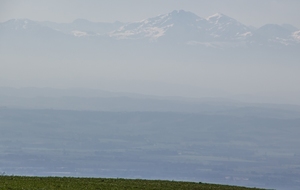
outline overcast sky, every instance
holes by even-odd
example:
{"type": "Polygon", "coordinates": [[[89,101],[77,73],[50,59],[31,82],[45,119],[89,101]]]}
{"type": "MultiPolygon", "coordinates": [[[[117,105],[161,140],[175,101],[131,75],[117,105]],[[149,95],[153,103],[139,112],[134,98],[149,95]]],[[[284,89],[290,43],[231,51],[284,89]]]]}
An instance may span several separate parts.
{"type": "Polygon", "coordinates": [[[182,9],[193,12],[202,17],[206,17],[218,12],[225,14],[234,18],[245,24],[258,27],[268,23],[273,23],[277,24],[288,23],[300,28],[300,0],[208,0],[122,0],[37,0],[0,0],[0,22],[15,18],[26,18],[41,21],[70,22],[78,18],[84,18],[93,21],[101,21],[112,22],[116,20],[126,22],[142,20],[142,19],[170,12],[174,10],[182,9]]]}

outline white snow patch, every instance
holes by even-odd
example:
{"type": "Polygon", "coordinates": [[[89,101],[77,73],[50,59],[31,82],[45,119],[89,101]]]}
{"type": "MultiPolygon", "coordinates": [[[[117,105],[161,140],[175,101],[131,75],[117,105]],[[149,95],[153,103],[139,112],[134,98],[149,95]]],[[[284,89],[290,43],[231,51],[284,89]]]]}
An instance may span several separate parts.
{"type": "Polygon", "coordinates": [[[286,46],[290,45],[288,40],[286,39],[281,38],[277,37],[276,38],[275,37],[276,41],[286,46]]]}
{"type": "Polygon", "coordinates": [[[140,21],[144,24],[148,24],[149,22],[149,20],[147,19],[140,21]]]}
{"type": "Polygon", "coordinates": [[[87,36],[88,34],[86,32],[74,30],[73,32],[72,30],[72,34],[77,37],[87,36]]]}
{"type": "Polygon", "coordinates": [[[149,24],[152,26],[159,25],[162,25],[167,22],[167,21],[171,19],[170,15],[166,14],[162,14],[164,15],[159,15],[157,19],[151,22],[150,20],[149,24]]]}
{"type": "Polygon", "coordinates": [[[156,39],[164,35],[165,31],[163,28],[154,27],[146,29],[145,33],[147,34],[144,36],[149,37],[150,37],[154,39],[156,39]]]}
{"type": "Polygon", "coordinates": [[[173,24],[162,27],[150,26],[146,27],[140,26],[132,30],[126,30],[125,28],[121,28],[118,30],[111,33],[110,34],[111,37],[115,37],[119,39],[134,39],[149,38],[153,40],[154,40],[164,35],[167,29],[168,28],[173,26],[173,24]]]}
{"type": "Polygon", "coordinates": [[[27,20],[24,20],[23,29],[27,29],[28,20],[27,22],[27,20]]]}
{"type": "Polygon", "coordinates": [[[253,35],[252,32],[248,31],[250,32],[246,32],[242,34],[240,34],[240,36],[247,37],[248,36],[252,36],[253,35]]]}
{"type": "Polygon", "coordinates": [[[240,47],[246,47],[246,44],[243,42],[203,42],[191,41],[186,44],[195,46],[200,45],[202,46],[214,48],[221,49],[233,48],[240,47]]]}
{"type": "Polygon", "coordinates": [[[186,43],[188,44],[186,45],[198,46],[196,45],[201,45],[207,47],[217,48],[218,47],[211,42],[202,42],[194,41],[190,41],[186,43]]]}
{"type": "Polygon", "coordinates": [[[300,42],[300,30],[295,32],[292,34],[292,37],[296,40],[300,42]]]}
{"type": "Polygon", "coordinates": [[[223,15],[221,13],[217,13],[215,14],[210,16],[205,19],[207,20],[216,19],[220,19],[223,15]]]}
{"type": "Polygon", "coordinates": [[[111,32],[110,37],[117,37],[119,39],[127,39],[131,36],[135,34],[133,31],[128,30],[123,32],[117,33],[112,33],[111,32]]]}

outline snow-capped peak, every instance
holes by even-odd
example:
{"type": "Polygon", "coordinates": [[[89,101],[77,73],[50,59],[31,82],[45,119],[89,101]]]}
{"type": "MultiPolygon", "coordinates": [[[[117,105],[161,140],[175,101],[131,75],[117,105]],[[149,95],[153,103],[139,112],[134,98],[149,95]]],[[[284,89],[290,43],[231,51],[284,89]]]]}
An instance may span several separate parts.
{"type": "Polygon", "coordinates": [[[196,20],[202,20],[202,18],[201,18],[197,15],[191,12],[183,10],[175,10],[167,15],[169,16],[169,17],[173,19],[174,22],[194,22],[196,20]]]}
{"type": "Polygon", "coordinates": [[[210,16],[206,18],[207,21],[213,24],[228,23],[235,23],[233,22],[237,23],[237,21],[232,18],[229,17],[221,13],[217,13],[215,14],[210,16]]]}
{"type": "Polygon", "coordinates": [[[215,38],[226,40],[234,40],[242,38],[246,38],[252,36],[251,30],[247,27],[241,23],[232,18],[225,15],[221,13],[217,13],[215,14],[210,16],[205,19],[211,24],[211,26],[209,30],[211,35],[215,38]]]}
{"type": "Polygon", "coordinates": [[[210,20],[214,19],[213,20],[221,19],[219,18],[226,16],[224,14],[220,13],[216,13],[206,18],[206,20],[210,21],[210,20]]]}
{"type": "Polygon", "coordinates": [[[176,10],[169,13],[160,15],[137,22],[129,23],[118,30],[111,32],[110,36],[119,38],[120,39],[136,39],[145,38],[156,39],[165,35],[167,31],[174,27],[181,28],[192,27],[197,28],[199,24],[202,19],[194,13],[182,10],[176,10]]]}

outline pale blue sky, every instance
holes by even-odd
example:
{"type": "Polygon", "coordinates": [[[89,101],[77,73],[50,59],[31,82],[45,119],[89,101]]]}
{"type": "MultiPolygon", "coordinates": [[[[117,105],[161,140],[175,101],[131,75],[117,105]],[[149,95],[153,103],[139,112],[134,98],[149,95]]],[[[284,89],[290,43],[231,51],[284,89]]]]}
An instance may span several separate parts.
{"type": "Polygon", "coordinates": [[[84,18],[93,21],[103,21],[112,22],[117,20],[125,22],[141,20],[150,17],[169,12],[176,9],[182,9],[193,12],[202,17],[206,17],[218,12],[222,13],[235,18],[247,25],[252,25],[258,27],[268,23],[277,23],[275,24],[289,23],[300,28],[300,0],[208,0],[122,0],[37,0],[0,0],[0,22],[8,20],[12,18],[26,18],[41,21],[70,22],[77,18],[84,18]]]}

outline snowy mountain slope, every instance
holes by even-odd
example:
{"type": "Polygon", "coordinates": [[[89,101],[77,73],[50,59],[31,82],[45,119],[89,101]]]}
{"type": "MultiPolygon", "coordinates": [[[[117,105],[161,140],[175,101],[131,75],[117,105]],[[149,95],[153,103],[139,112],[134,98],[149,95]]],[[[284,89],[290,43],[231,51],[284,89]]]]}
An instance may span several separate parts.
{"type": "Polygon", "coordinates": [[[199,17],[193,13],[181,10],[177,11],[174,11],[170,13],[147,19],[137,22],[130,23],[122,27],[117,30],[110,33],[110,36],[119,39],[142,39],[147,38],[151,40],[156,40],[160,38],[168,36],[169,37],[178,37],[176,38],[186,37],[191,39],[196,38],[196,39],[203,35],[205,36],[205,27],[210,24],[206,20],[199,17]]]}
{"type": "Polygon", "coordinates": [[[297,39],[297,35],[295,31],[294,33],[290,25],[288,28],[287,26],[283,26],[275,24],[267,24],[263,26],[254,31],[255,34],[253,40],[261,42],[261,43],[264,42],[264,44],[273,45],[280,46],[278,45],[288,46],[292,45],[292,46],[300,44],[298,43],[300,42],[295,39],[297,39]],[[295,36],[296,34],[296,38],[295,36]]]}
{"type": "Polygon", "coordinates": [[[186,11],[181,10],[179,11],[173,11],[173,12],[148,19],[143,20],[139,22],[130,23],[111,33],[111,37],[115,37],[118,39],[135,39],[148,38],[152,40],[156,40],[160,38],[170,37],[171,36],[180,40],[180,38],[189,41],[202,41],[204,42],[220,40],[237,40],[246,38],[247,36],[251,36],[252,34],[251,30],[247,27],[234,19],[222,14],[218,13],[209,17],[205,19],[198,16],[193,13],[186,11]]]}
{"type": "Polygon", "coordinates": [[[251,29],[236,20],[225,15],[220,13],[217,13],[213,15],[206,18],[206,19],[211,25],[208,29],[209,33],[217,40],[236,40],[245,39],[245,38],[253,35],[251,29]]]}

